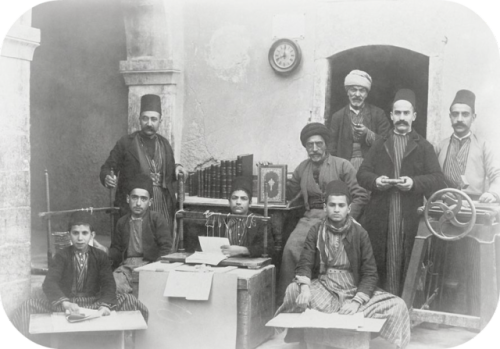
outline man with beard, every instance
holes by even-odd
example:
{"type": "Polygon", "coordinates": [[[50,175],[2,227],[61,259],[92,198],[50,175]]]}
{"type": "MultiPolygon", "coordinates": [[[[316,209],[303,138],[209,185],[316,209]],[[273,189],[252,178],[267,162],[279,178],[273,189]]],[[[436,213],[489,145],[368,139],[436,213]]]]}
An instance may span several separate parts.
{"type": "Polygon", "coordinates": [[[108,188],[116,188],[115,205],[120,206],[120,217],[129,212],[129,208],[126,200],[128,193],[129,181],[140,173],[148,174],[153,182],[153,193],[152,210],[162,215],[166,221],[172,233],[173,227],[173,217],[176,201],[174,186],[176,179],[181,172],[187,174],[183,167],[175,163],[173,151],[167,139],[156,133],[162,121],[160,96],[150,94],[142,96],[139,120],[141,130],[121,138],[116,144],[100,171],[100,182],[108,188]]]}
{"type": "Polygon", "coordinates": [[[371,88],[372,82],[370,75],[363,71],[357,70],[353,70],[345,78],[344,85],[349,101],[349,105],[341,109],[333,114],[327,123],[327,127],[332,131],[332,141],[330,151],[332,155],[340,157],[350,161],[357,171],[362,162],[364,157],[374,142],[378,139],[386,135],[390,128],[389,122],[383,110],[366,102],[365,101],[371,88]]]}
{"type": "MultiPolygon", "coordinates": [[[[344,182],[336,180],[327,184],[324,207],[326,217],[312,227],[308,233],[296,270],[294,281],[288,286],[284,301],[277,313],[285,312],[290,313],[302,312],[308,308],[327,313],[336,313],[348,315],[362,312],[366,318],[387,319],[380,332],[381,337],[399,348],[406,348],[410,339],[410,322],[408,310],[403,300],[376,287],[378,278],[376,265],[368,235],[364,228],[350,216],[351,207],[350,190],[344,182]]],[[[328,330],[314,329],[310,337],[321,332],[315,344],[334,344],[337,333],[328,330]]],[[[304,341],[302,329],[288,329],[285,342],[304,341]]]]}
{"type": "Polygon", "coordinates": [[[412,124],[417,115],[415,110],[416,102],[414,91],[402,89],[397,92],[392,106],[391,117],[394,124],[394,129],[388,136],[375,142],[365,158],[357,174],[360,185],[371,192],[371,198],[365,210],[365,226],[368,231],[372,245],[382,286],[385,290],[399,296],[401,292],[419,222],[417,210],[423,203],[423,196],[430,196],[435,191],[444,187],[444,178],[432,145],[412,129],[412,124]],[[397,180],[396,184],[389,180],[397,180]]]}
{"type": "Polygon", "coordinates": [[[356,178],[356,172],[351,163],[347,160],[330,155],[326,150],[331,141],[331,132],[322,123],[310,123],[304,127],[301,132],[300,139],[307,152],[309,158],[300,163],[293,173],[292,177],[287,183],[287,191],[286,195],[288,200],[296,198],[298,194],[302,196],[306,212],[288,238],[283,251],[277,295],[277,301],[279,305],[284,296],[286,288],[292,281],[295,275],[295,268],[300,256],[306,236],[310,228],[325,217],[325,213],[323,209],[325,188],[330,181],[340,179],[348,185],[352,199],[352,217],[357,219],[368,200],[368,193],[358,185],[356,178]]]}
{"type": "MultiPolygon", "coordinates": [[[[468,90],[460,90],[456,94],[450,108],[450,118],[454,133],[449,137],[443,140],[436,148],[438,159],[449,187],[463,190],[473,200],[477,200],[481,203],[500,203],[500,164],[490,143],[480,139],[471,132],[471,127],[476,118],[475,109],[475,94],[468,90]]],[[[466,310],[469,315],[479,315],[479,267],[478,263],[479,255],[479,247],[477,241],[469,239],[463,239],[450,246],[448,264],[451,270],[447,276],[451,279],[460,279],[460,287],[464,287],[466,291],[466,310]]]]}

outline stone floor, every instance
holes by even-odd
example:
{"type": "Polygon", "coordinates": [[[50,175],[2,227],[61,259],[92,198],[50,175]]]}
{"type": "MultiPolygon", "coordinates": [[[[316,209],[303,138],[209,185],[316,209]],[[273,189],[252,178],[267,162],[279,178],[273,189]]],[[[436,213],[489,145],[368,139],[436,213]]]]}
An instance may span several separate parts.
{"type": "MultiPolygon", "coordinates": [[[[491,336],[498,338],[500,335],[494,336],[495,330],[488,331],[486,339],[482,332],[476,339],[465,345],[461,346],[474,338],[478,334],[464,329],[451,327],[437,327],[420,325],[412,329],[411,341],[407,349],[437,349],[452,348],[460,346],[460,349],[465,348],[500,348],[500,341],[491,342],[491,336]]],[[[32,265],[38,267],[46,267],[47,263],[46,240],[45,236],[42,231],[37,234],[33,234],[31,251],[32,253],[32,265]]],[[[256,349],[301,349],[297,343],[284,343],[284,337],[285,333],[282,332],[261,345],[256,349]]],[[[393,348],[380,338],[376,338],[370,342],[370,349],[382,349],[393,348]]],[[[32,276],[32,288],[39,289],[40,285],[43,280],[43,276],[32,276]]],[[[109,237],[103,236],[97,236],[98,241],[104,245],[109,246],[110,241],[109,237]]],[[[496,320],[494,325],[500,330],[498,326],[498,320],[496,320]]]]}

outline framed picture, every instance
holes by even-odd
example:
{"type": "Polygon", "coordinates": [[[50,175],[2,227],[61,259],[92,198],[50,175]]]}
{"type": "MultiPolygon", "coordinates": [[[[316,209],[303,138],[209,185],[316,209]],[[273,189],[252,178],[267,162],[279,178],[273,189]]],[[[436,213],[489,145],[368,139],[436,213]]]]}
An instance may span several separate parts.
{"type": "Polygon", "coordinates": [[[258,203],[264,203],[264,191],[267,185],[268,204],[281,205],[286,205],[286,189],[287,169],[287,165],[267,165],[265,166],[260,166],[258,170],[258,203]]]}

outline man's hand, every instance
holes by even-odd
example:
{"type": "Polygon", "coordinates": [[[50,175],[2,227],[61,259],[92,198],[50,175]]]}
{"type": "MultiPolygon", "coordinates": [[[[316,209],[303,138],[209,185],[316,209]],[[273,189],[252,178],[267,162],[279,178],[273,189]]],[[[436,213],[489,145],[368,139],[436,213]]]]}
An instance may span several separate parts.
{"type": "Polygon", "coordinates": [[[339,311],[339,314],[347,315],[351,315],[356,313],[359,309],[360,305],[358,302],[354,301],[346,301],[339,311]]]}
{"type": "Polygon", "coordinates": [[[491,193],[485,192],[480,196],[479,201],[481,203],[494,203],[497,201],[495,196],[491,193]]]}
{"type": "Polygon", "coordinates": [[[365,125],[361,124],[355,124],[353,127],[355,135],[359,137],[362,137],[367,134],[368,130],[368,129],[365,125]]]}
{"type": "Polygon", "coordinates": [[[112,175],[106,175],[105,180],[105,186],[108,188],[115,188],[117,183],[117,179],[116,175],[110,176],[112,175]]]}
{"type": "Polygon", "coordinates": [[[109,316],[111,311],[110,310],[108,307],[104,306],[100,306],[98,310],[98,311],[100,314],[100,316],[109,316]]]}
{"type": "Polygon", "coordinates": [[[384,183],[383,184],[382,179],[389,179],[389,177],[385,176],[381,176],[376,179],[376,186],[378,190],[383,191],[384,191],[390,188],[391,186],[392,185],[388,183],[384,183]]]}
{"type": "Polygon", "coordinates": [[[234,245],[222,245],[221,248],[222,253],[227,256],[230,257],[238,255],[249,255],[249,251],[247,247],[234,245]]]}
{"type": "Polygon", "coordinates": [[[410,190],[413,186],[413,181],[410,177],[404,176],[403,176],[399,178],[401,179],[405,179],[405,182],[403,183],[397,183],[396,186],[398,189],[405,192],[410,190]]]}
{"type": "Polygon", "coordinates": [[[66,313],[73,314],[79,314],[79,307],[76,303],[72,303],[68,301],[64,301],[63,303],[62,301],[62,305],[65,310],[66,313]]]}
{"type": "Polygon", "coordinates": [[[297,306],[302,309],[305,310],[309,305],[312,297],[310,289],[311,288],[307,285],[301,285],[301,291],[299,295],[296,300],[297,306]]]}
{"type": "Polygon", "coordinates": [[[176,165],[175,172],[176,177],[177,179],[179,178],[179,174],[182,173],[184,176],[184,180],[186,180],[188,175],[188,171],[184,169],[184,167],[180,165],[176,165]]]}

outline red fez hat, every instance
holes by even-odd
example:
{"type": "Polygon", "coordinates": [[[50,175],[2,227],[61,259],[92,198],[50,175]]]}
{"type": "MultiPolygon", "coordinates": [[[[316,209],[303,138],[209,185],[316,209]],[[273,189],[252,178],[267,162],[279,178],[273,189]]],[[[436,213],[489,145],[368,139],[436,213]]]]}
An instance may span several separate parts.
{"type": "Polygon", "coordinates": [[[350,191],[348,185],[344,182],[340,180],[333,180],[327,184],[327,186],[325,190],[325,197],[326,201],[328,201],[328,197],[333,195],[336,196],[340,196],[345,195],[349,203],[351,202],[351,198],[350,191]]]}
{"type": "Polygon", "coordinates": [[[416,98],[415,94],[412,90],[408,89],[401,89],[397,91],[397,92],[394,99],[393,104],[400,100],[405,100],[411,103],[414,109],[416,108],[416,98]]]}
{"type": "Polygon", "coordinates": [[[456,95],[450,107],[456,104],[464,104],[468,105],[471,109],[473,114],[475,113],[475,98],[476,98],[474,93],[468,90],[459,90],[456,94],[456,95]]]}
{"type": "Polygon", "coordinates": [[[153,111],[158,112],[161,116],[161,100],[159,96],[151,94],[146,94],[148,95],[143,95],[141,98],[141,104],[140,113],[144,112],[145,111],[153,111]]]}
{"type": "Polygon", "coordinates": [[[252,196],[253,178],[248,176],[239,176],[234,178],[231,184],[231,190],[230,194],[231,196],[234,192],[238,190],[242,190],[246,192],[249,198],[252,198],[252,196]]]}
{"type": "Polygon", "coordinates": [[[153,196],[153,183],[151,178],[148,174],[140,173],[131,179],[128,184],[128,191],[129,195],[134,189],[142,189],[148,191],[149,194],[151,199],[153,196]]]}

